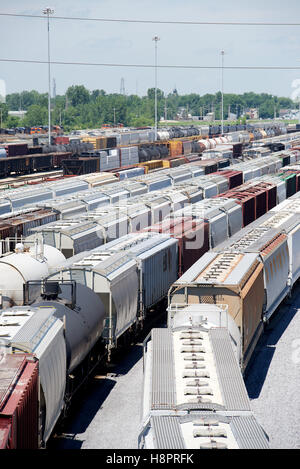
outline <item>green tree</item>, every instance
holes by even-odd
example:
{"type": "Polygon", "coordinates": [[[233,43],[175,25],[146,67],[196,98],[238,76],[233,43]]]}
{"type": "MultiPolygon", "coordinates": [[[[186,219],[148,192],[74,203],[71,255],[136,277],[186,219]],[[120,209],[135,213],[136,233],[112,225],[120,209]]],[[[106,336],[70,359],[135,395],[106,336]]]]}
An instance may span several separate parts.
{"type": "Polygon", "coordinates": [[[13,128],[18,127],[22,125],[22,123],[21,119],[15,116],[11,116],[9,115],[6,120],[5,123],[5,127],[8,128],[13,128]]]}
{"type": "Polygon", "coordinates": [[[90,94],[88,90],[82,85],[76,85],[68,88],[66,94],[68,101],[72,106],[76,107],[77,105],[84,104],[88,103],[90,100],[90,94]]]}
{"type": "MultiPolygon", "coordinates": [[[[155,88],[151,88],[147,90],[147,95],[149,99],[155,99],[155,88]]],[[[158,88],[157,89],[157,99],[160,100],[164,98],[164,92],[158,88]]]]}
{"type": "MultiPolygon", "coordinates": [[[[155,88],[149,88],[145,96],[141,97],[135,95],[125,96],[118,93],[107,94],[103,89],[96,89],[91,92],[82,85],[73,85],[68,88],[65,95],[56,96],[52,101],[52,123],[59,124],[61,120],[64,128],[75,128],[100,127],[104,123],[122,123],[126,126],[132,126],[153,125],[155,112],[154,102],[155,88]]],[[[193,115],[205,115],[214,109],[217,120],[221,118],[221,93],[200,95],[196,93],[181,95],[173,92],[165,96],[163,90],[157,89],[158,118],[165,115],[165,104],[167,108],[167,119],[174,119],[182,106],[193,115]]],[[[293,108],[295,104],[288,98],[278,97],[265,93],[248,92],[239,95],[232,93],[224,94],[224,116],[226,120],[229,108],[240,117],[244,108],[259,108],[261,118],[273,118],[275,109],[277,117],[280,109],[293,108]]],[[[23,109],[28,110],[24,125],[46,125],[48,121],[47,113],[48,103],[48,94],[32,90],[6,95],[6,107],[3,107],[3,116],[7,120],[7,111],[23,109]]]]}
{"type": "Polygon", "coordinates": [[[39,105],[33,104],[35,105],[30,106],[28,110],[26,115],[23,120],[24,126],[28,126],[30,127],[32,126],[47,125],[48,121],[48,109],[39,105]]]}

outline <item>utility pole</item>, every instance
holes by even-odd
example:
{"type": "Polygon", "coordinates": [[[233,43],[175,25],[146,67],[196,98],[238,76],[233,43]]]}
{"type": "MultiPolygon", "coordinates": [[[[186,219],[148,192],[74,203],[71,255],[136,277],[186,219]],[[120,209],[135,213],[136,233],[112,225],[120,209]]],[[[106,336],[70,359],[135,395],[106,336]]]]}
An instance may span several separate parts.
{"type": "Polygon", "coordinates": [[[221,74],[221,83],[222,93],[221,112],[221,117],[222,121],[221,128],[221,133],[223,136],[224,126],[224,89],[223,91],[224,85],[224,78],[223,74],[224,68],[224,55],[225,53],[223,49],[221,52],[222,65],[221,74]]]}
{"type": "Polygon", "coordinates": [[[43,14],[47,15],[47,19],[48,39],[48,140],[49,146],[51,143],[51,87],[50,66],[50,33],[49,18],[54,12],[55,11],[48,7],[47,8],[43,10],[43,14]]]}
{"type": "Polygon", "coordinates": [[[121,79],[120,90],[120,94],[125,95],[125,82],[123,76],[121,79]]]}
{"type": "Polygon", "coordinates": [[[157,42],[161,39],[157,36],[156,36],[151,39],[155,41],[155,142],[157,139],[157,42]]]}
{"type": "Polygon", "coordinates": [[[164,119],[167,120],[167,98],[165,98],[165,102],[164,113],[164,119]]]}

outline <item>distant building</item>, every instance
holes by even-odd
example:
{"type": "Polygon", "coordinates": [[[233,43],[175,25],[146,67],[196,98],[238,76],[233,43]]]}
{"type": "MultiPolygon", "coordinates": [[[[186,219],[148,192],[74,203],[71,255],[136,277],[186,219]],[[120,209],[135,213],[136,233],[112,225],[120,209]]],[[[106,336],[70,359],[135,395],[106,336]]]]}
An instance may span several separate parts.
{"type": "Polygon", "coordinates": [[[20,110],[18,111],[8,111],[8,115],[10,116],[17,117],[23,119],[25,116],[27,112],[26,110],[20,110]]]}
{"type": "Polygon", "coordinates": [[[288,109],[280,109],[279,112],[279,117],[282,117],[286,115],[290,114],[290,110],[288,109]]]}
{"type": "Polygon", "coordinates": [[[236,120],[237,120],[237,114],[233,113],[230,113],[228,116],[227,120],[231,121],[236,120]]]}
{"type": "Polygon", "coordinates": [[[204,121],[214,121],[215,119],[215,114],[214,112],[210,112],[206,114],[203,118],[204,121]]]}
{"type": "Polygon", "coordinates": [[[259,117],[259,110],[256,108],[247,108],[249,109],[245,109],[244,115],[249,116],[250,119],[258,119],[259,117]]]}

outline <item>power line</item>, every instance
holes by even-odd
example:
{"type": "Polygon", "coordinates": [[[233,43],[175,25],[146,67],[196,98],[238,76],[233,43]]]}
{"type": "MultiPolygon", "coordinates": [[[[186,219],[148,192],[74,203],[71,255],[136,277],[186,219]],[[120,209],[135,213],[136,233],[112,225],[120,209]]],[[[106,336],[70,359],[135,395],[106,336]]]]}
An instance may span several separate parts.
{"type": "MultiPolygon", "coordinates": [[[[131,23],[156,24],[191,25],[202,25],[231,26],[300,26],[300,23],[293,23],[271,22],[238,22],[230,21],[226,22],[224,21],[220,22],[216,21],[183,21],[161,20],[153,20],[131,19],[98,18],[78,17],[57,16],[53,16],[52,19],[63,20],[91,21],[106,22],[131,23]]],[[[0,16],[16,17],[31,18],[43,18],[43,15],[24,14],[4,13],[0,13],[0,16]]]]}
{"type": "MultiPolygon", "coordinates": [[[[78,62],[52,61],[51,60],[50,64],[59,65],[66,65],[89,66],[118,67],[139,68],[154,68],[156,65],[148,64],[131,64],[109,63],[78,62]]],[[[299,70],[300,66],[285,67],[283,66],[224,66],[224,69],[231,70],[299,70]]],[[[157,68],[186,69],[214,69],[218,70],[221,69],[221,66],[214,66],[180,65],[157,65],[157,68]]],[[[43,64],[48,64],[48,61],[38,60],[12,59],[4,59],[0,58],[0,62],[24,63],[43,64]]]]}

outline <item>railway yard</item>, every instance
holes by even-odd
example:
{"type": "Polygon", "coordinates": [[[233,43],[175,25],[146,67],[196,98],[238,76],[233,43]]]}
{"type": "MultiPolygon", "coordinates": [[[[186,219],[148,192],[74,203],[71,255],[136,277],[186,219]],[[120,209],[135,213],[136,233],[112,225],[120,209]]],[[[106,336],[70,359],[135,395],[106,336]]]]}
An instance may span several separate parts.
{"type": "Polygon", "coordinates": [[[300,258],[300,134],[298,127],[271,120],[267,123],[225,127],[222,135],[218,126],[161,129],[155,142],[153,129],[92,130],[78,135],[52,137],[52,145],[21,136],[10,138],[2,136],[0,168],[0,449],[178,449],[299,449],[299,402],[300,258]]]}

